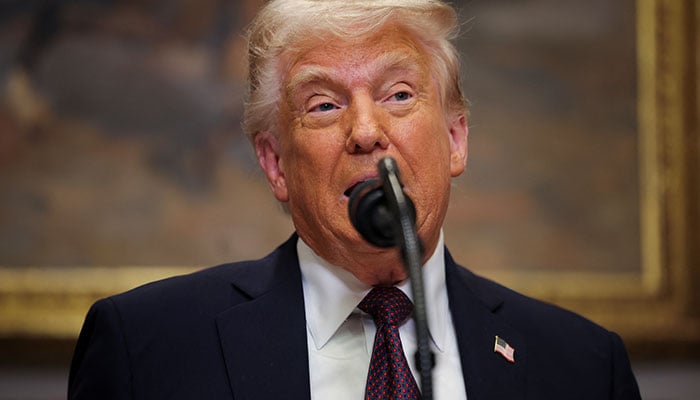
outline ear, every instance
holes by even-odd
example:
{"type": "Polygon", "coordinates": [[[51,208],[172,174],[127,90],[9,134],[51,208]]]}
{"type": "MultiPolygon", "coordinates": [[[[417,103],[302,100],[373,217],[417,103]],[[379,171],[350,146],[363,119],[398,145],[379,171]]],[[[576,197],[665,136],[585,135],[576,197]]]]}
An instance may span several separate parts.
{"type": "Polygon", "coordinates": [[[260,165],[266,175],[268,182],[273,193],[277,200],[281,202],[287,202],[289,199],[285,176],[283,169],[281,165],[279,140],[275,135],[270,132],[264,131],[256,134],[254,140],[257,158],[260,165]]]}
{"type": "Polygon", "coordinates": [[[451,177],[458,177],[465,169],[467,161],[468,151],[468,125],[466,116],[462,113],[454,115],[449,123],[449,131],[451,152],[450,165],[451,177]]]}

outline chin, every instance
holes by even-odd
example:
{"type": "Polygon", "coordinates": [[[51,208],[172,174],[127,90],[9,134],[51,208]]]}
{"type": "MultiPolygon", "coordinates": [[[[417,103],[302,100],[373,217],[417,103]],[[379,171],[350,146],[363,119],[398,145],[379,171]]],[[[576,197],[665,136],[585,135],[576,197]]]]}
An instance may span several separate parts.
{"type": "Polygon", "coordinates": [[[398,285],[408,279],[407,275],[402,277],[396,277],[391,279],[378,281],[377,283],[372,285],[372,286],[377,287],[389,287],[393,286],[398,285]]]}

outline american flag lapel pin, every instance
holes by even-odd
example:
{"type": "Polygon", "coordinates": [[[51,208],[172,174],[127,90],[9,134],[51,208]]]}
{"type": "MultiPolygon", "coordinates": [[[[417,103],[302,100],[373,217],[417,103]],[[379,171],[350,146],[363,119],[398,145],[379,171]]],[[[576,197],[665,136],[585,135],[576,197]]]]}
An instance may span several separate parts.
{"type": "Polygon", "coordinates": [[[516,362],[515,361],[514,356],[515,349],[509,345],[506,341],[498,336],[495,336],[494,352],[501,354],[505,359],[512,363],[516,362]]]}

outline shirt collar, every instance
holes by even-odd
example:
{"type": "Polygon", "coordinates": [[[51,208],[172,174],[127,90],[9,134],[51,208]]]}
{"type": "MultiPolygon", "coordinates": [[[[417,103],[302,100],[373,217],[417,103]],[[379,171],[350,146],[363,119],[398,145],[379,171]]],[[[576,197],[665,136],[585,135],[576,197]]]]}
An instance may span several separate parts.
{"type": "MultiPolygon", "coordinates": [[[[332,265],[320,257],[300,238],[297,244],[297,249],[302,278],[307,325],[315,346],[319,350],[328,342],[342,324],[351,314],[359,303],[372,288],[363,283],[345,269],[332,265]]],[[[423,276],[427,307],[428,324],[431,337],[438,350],[443,351],[447,335],[449,309],[445,281],[444,254],[444,238],[441,230],[439,241],[433,254],[423,267],[423,276]]],[[[407,280],[396,286],[412,298],[411,283],[407,280]]]]}

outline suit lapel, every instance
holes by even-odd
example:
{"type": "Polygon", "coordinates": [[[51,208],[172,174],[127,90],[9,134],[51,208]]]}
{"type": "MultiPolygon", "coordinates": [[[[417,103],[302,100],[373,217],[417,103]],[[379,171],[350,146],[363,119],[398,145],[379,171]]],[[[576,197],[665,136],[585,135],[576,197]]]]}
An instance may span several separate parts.
{"type": "MultiPolygon", "coordinates": [[[[234,397],[238,400],[273,399],[288,398],[309,400],[310,394],[306,327],[301,276],[296,253],[296,235],[261,262],[253,263],[232,279],[234,289],[248,299],[219,314],[217,322],[222,349],[234,397]]],[[[480,278],[455,263],[446,250],[446,277],[450,307],[456,332],[468,399],[523,399],[525,391],[525,375],[527,360],[527,350],[523,336],[499,316],[498,311],[504,302],[483,288],[480,278]],[[515,350],[515,362],[511,363],[494,350],[495,335],[505,339],[515,350]]]]}
{"type": "Polygon", "coordinates": [[[225,311],[217,317],[217,323],[221,344],[232,390],[236,399],[280,399],[285,398],[306,399],[310,397],[306,327],[301,276],[296,253],[296,235],[261,262],[253,264],[234,279],[234,288],[249,299],[225,311]]]}
{"type": "Polygon", "coordinates": [[[456,332],[467,393],[469,399],[523,399],[525,391],[525,375],[527,359],[527,350],[523,336],[499,316],[498,311],[503,304],[502,299],[495,297],[489,290],[482,290],[480,278],[455,263],[447,251],[446,253],[446,277],[450,307],[456,332]],[[496,335],[502,338],[515,349],[513,364],[494,349],[496,335]]]}

